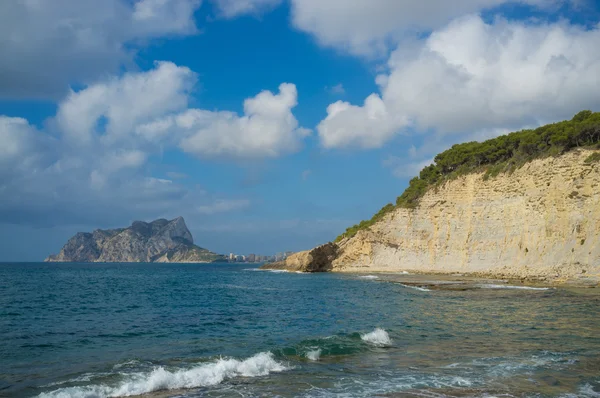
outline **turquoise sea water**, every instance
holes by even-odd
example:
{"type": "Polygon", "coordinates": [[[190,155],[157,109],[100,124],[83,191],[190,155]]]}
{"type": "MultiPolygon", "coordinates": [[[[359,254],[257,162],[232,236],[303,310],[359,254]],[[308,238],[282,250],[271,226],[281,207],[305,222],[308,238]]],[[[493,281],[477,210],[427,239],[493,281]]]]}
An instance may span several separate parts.
{"type": "Polygon", "coordinates": [[[600,397],[600,296],[595,289],[581,290],[556,289],[540,290],[484,288],[466,291],[425,291],[358,275],[317,274],[313,275],[252,270],[246,265],[208,264],[0,264],[0,397],[94,397],[135,395],[193,397],[333,397],[414,396],[424,397],[464,396],[600,397]]]}

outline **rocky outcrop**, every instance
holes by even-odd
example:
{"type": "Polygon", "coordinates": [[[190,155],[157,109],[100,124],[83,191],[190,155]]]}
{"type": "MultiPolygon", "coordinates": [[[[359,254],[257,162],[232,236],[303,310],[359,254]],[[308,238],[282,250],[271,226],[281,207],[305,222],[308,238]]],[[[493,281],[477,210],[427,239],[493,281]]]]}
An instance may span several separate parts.
{"type": "Polygon", "coordinates": [[[267,269],[284,269],[293,271],[312,272],[327,272],[332,270],[332,263],[336,258],[338,250],[338,246],[334,243],[328,243],[314,249],[293,254],[281,262],[280,262],[266,264],[260,268],[267,269]]]}
{"type": "Polygon", "coordinates": [[[58,262],[210,262],[223,260],[223,257],[193,244],[193,238],[181,216],[173,220],[159,219],[149,223],[138,221],[133,222],[130,227],[110,230],[96,230],[92,233],[78,233],[68,241],[58,254],[49,256],[45,261],[58,262]]]}
{"type": "MultiPolygon", "coordinates": [[[[600,281],[600,163],[586,163],[585,159],[593,152],[588,150],[575,150],[558,157],[551,157],[530,162],[510,174],[502,174],[486,180],[483,173],[471,174],[455,179],[427,192],[415,209],[396,208],[368,229],[360,231],[352,238],[341,240],[332,251],[336,253],[329,264],[319,264],[320,268],[343,272],[379,272],[462,273],[511,278],[527,278],[557,282],[572,280],[593,283],[600,281]]],[[[292,266],[298,270],[308,270],[314,262],[311,250],[308,255],[300,253],[289,258],[283,266],[292,266]]]]}

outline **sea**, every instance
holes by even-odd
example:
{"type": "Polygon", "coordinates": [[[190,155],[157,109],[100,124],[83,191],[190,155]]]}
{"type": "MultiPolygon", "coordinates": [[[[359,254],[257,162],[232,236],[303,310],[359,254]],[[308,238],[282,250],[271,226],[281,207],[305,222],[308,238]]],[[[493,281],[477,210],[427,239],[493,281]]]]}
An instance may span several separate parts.
{"type": "Polygon", "coordinates": [[[10,397],[400,397],[600,397],[600,289],[543,288],[490,283],[478,285],[476,289],[432,289],[398,283],[384,275],[306,274],[257,270],[254,265],[214,264],[79,264],[31,263],[0,265],[0,397],[10,397]]]}

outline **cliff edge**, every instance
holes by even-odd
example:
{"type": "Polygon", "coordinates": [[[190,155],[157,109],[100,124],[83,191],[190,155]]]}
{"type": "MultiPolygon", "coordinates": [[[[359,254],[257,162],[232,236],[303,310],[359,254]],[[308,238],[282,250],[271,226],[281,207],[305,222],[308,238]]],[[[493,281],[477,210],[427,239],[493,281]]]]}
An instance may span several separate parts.
{"type": "Polygon", "coordinates": [[[182,217],[171,220],[159,219],[149,223],[135,220],[130,227],[107,230],[98,229],[91,233],[79,232],[68,241],[57,255],[51,255],[44,261],[51,262],[210,262],[222,260],[223,257],[193,244],[193,238],[182,217]]]}
{"type": "Polygon", "coordinates": [[[574,280],[588,284],[597,284],[600,279],[600,162],[588,160],[599,151],[575,149],[560,156],[533,160],[510,173],[501,173],[491,178],[484,172],[466,174],[429,189],[414,208],[394,208],[369,227],[360,230],[354,235],[315,249],[290,256],[285,262],[266,266],[304,271],[373,272],[459,273],[521,279],[525,278],[557,283],[574,280]],[[324,247],[328,247],[329,261],[314,262],[322,253],[324,247]]]}

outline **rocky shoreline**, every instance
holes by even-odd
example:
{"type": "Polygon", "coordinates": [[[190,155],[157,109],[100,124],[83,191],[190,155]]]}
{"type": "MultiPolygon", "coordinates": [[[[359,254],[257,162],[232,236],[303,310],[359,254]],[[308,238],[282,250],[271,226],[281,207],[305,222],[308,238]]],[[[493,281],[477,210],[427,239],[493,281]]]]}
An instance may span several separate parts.
{"type": "Polygon", "coordinates": [[[506,274],[477,272],[469,273],[433,273],[421,272],[413,270],[409,271],[405,270],[396,272],[369,270],[363,272],[349,271],[307,271],[297,267],[289,267],[283,262],[263,264],[260,269],[265,270],[309,273],[330,272],[356,276],[364,278],[403,284],[409,286],[425,288],[429,290],[472,290],[474,285],[490,284],[518,288],[542,288],[565,287],[591,289],[600,288],[600,281],[596,278],[588,278],[584,277],[574,278],[539,276],[518,276],[506,274]]]}
{"type": "Polygon", "coordinates": [[[353,236],[289,256],[284,262],[265,265],[265,268],[309,272],[327,272],[372,273],[443,275],[463,274],[474,277],[503,279],[551,285],[598,286],[600,281],[600,164],[585,161],[596,151],[583,149],[569,152],[561,156],[535,160],[512,172],[486,179],[484,173],[469,174],[447,182],[425,194],[416,208],[396,208],[367,229],[361,230],[353,236]]]}

